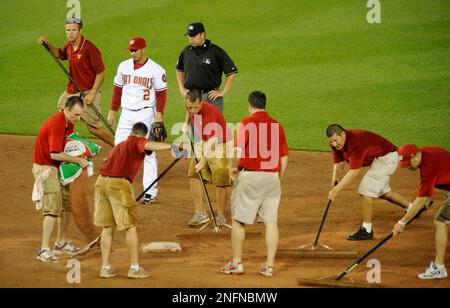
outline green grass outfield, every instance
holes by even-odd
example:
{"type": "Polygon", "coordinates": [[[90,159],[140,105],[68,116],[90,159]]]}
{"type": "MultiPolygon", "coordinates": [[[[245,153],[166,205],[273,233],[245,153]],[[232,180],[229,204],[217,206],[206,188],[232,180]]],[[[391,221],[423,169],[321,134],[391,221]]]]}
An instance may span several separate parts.
{"type": "MultiPolygon", "coordinates": [[[[112,90],[112,81],[119,63],[130,56],[124,49],[130,37],[138,35],[146,38],[150,56],[168,71],[169,97],[165,120],[167,127],[184,120],[184,112],[175,77],[175,65],[180,51],[188,42],[183,35],[187,24],[192,21],[203,20],[209,38],[227,51],[238,66],[239,73],[231,90],[225,99],[225,115],[228,122],[237,122],[247,113],[246,100],[249,92],[256,89],[267,92],[269,112],[285,126],[290,148],[321,151],[329,149],[323,131],[329,123],[338,122],[347,127],[368,129],[377,132],[399,145],[410,142],[420,145],[435,145],[450,149],[450,6],[448,0],[382,0],[381,24],[367,24],[367,0],[299,0],[277,1],[197,0],[179,1],[173,0],[95,1],[81,0],[81,16],[85,23],[84,35],[98,46],[102,53],[108,74],[103,87],[103,114],[107,116],[112,90]]],[[[61,46],[66,42],[63,24],[68,9],[65,1],[46,1],[42,0],[18,1],[0,1],[0,89],[1,93],[0,114],[0,133],[35,135],[43,121],[56,111],[56,101],[65,87],[66,78],[45,50],[35,42],[39,36],[46,35],[53,44],[61,46]]],[[[85,125],[78,125],[77,130],[86,133],[85,125]]]]}

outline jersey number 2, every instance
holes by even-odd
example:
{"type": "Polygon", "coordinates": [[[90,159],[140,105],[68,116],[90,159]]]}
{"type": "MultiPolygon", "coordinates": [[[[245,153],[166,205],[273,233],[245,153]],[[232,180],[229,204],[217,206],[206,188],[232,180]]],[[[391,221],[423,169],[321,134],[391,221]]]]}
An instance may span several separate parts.
{"type": "Polygon", "coordinates": [[[144,93],[143,100],[149,100],[150,98],[150,90],[146,89],[145,88],[144,93]]]}

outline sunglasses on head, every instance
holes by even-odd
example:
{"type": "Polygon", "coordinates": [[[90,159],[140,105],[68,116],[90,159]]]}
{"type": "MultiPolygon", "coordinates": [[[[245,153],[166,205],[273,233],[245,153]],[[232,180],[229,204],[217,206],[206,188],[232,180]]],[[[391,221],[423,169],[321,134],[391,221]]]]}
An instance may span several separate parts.
{"type": "Polygon", "coordinates": [[[67,18],[66,24],[82,24],[82,20],[79,18],[69,18],[68,20],[67,18]]]}

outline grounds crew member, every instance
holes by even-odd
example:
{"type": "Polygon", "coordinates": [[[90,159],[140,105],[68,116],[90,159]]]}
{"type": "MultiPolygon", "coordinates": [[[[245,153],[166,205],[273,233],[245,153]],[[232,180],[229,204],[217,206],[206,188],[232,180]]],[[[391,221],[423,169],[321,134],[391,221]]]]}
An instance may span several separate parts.
{"type": "Polygon", "coordinates": [[[399,168],[407,167],[411,170],[420,170],[420,185],[418,195],[409,211],[395,226],[393,231],[395,235],[402,231],[406,224],[425,206],[430,203],[430,199],[436,188],[447,192],[444,202],[434,219],[434,223],[436,230],[435,240],[436,252],[435,260],[430,265],[425,272],[418,275],[419,279],[434,279],[447,278],[448,276],[445,266],[445,255],[448,238],[448,226],[450,223],[450,152],[442,148],[430,146],[420,147],[420,148],[413,144],[406,144],[400,149],[399,153],[401,157],[399,168]]]}
{"type": "Polygon", "coordinates": [[[250,116],[243,119],[238,127],[235,142],[236,151],[240,153],[240,159],[234,159],[230,174],[234,184],[231,200],[232,214],[232,229],[231,236],[233,255],[233,259],[222,268],[221,272],[227,274],[244,274],[244,269],[241,258],[243,245],[245,237],[245,224],[253,224],[256,218],[265,224],[267,258],[260,270],[260,274],[269,277],[273,276],[275,256],[279,237],[277,222],[278,210],[281,194],[280,181],[286,169],[288,161],[288,148],[283,127],[265,111],[266,97],[264,93],[256,91],[249,94],[248,109],[250,116]],[[268,158],[263,153],[268,151],[272,154],[268,158]],[[257,145],[256,150],[253,145],[257,145]]]}
{"type": "Polygon", "coordinates": [[[188,24],[186,35],[188,35],[190,44],[183,49],[179,57],[176,69],[176,73],[179,89],[182,97],[185,98],[189,89],[200,89],[202,94],[202,99],[218,107],[223,114],[223,98],[229,91],[238,71],[232,60],[224,50],[207,39],[206,40],[205,28],[203,24],[199,22],[188,24]],[[220,87],[222,80],[222,73],[225,73],[225,83],[222,90],[220,87]]]}
{"type": "Polygon", "coordinates": [[[33,174],[36,181],[34,190],[39,191],[40,198],[32,198],[38,200],[44,217],[42,241],[41,248],[38,250],[37,259],[43,262],[53,262],[58,261],[54,254],[66,253],[70,254],[78,252],[79,248],[66,241],[66,233],[70,220],[71,215],[68,194],[68,186],[62,187],[59,181],[58,170],[60,162],[68,162],[77,163],[83,168],[88,167],[88,161],[79,157],[74,157],[64,153],[64,139],[74,132],[74,123],[79,121],[84,109],[83,101],[79,97],[75,96],[69,98],[66,102],[63,110],[47,119],[41,127],[38,134],[34,151],[33,162],[33,174]],[[50,250],[49,241],[56,222],[58,222],[58,236],[54,246],[54,251],[50,250]]]}
{"type": "Polygon", "coordinates": [[[355,233],[346,239],[353,241],[373,239],[372,220],[373,199],[378,198],[383,199],[406,208],[411,204],[400,195],[392,191],[389,185],[390,178],[397,168],[399,160],[399,158],[396,146],[384,138],[370,131],[357,129],[345,129],[338,124],[332,124],[327,128],[326,133],[332,152],[334,163],[332,182],[332,189],[329,193],[329,199],[334,200],[337,196],[358,174],[362,167],[369,166],[369,169],[363,178],[359,186],[358,191],[362,198],[363,223],[361,228],[355,233]],[[345,176],[341,178],[341,174],[345,166],[346,161],[349,165],[349,169],[345,176]],[[338,184],[334,186],[336,180],[338,184]]]}
{"type": "Polygon", "coordinates": [[[232,141],[233,136],[231,130],[227,127],[225,119],[222,113],[213,105],[202,100],[202,96],[200,90],[195,89],[188,91],[185,101],[186,111],[187,109],[186,119],[183,128],[183,132],[187,133],[191,130],[190,127],[194,126],[194,136],[192,141],[195,142],[195,154],[199,164],[195,164],[194,156],[192,157],[188,173],[191,191],[195,205],[195,212],[188,224],[191,226],[197,226],[209,222],[209,218],[204,207],[202,186],[199,177],[198,172],[202,172],[203,179],[216,187],[216,197],[218,205],[218,215],[215,217],[217,224],[222,225],[226,224],[225,212],[227,201],[227,187],[230,186],[229,169],[229,160],[226,156],[227,148],[233,145],[227,143],[232,141]]]}
{"type": "Polygon", "coordinates": [[[105,278],[110,278],[115,277],[115,273],[109,262],[114,228],[119,231],[126,230],[126,238],[130,261],[130,268],[128,273],[128,277],[134,279],[145,278],[149,277],[149,273],[144,270],[139,264],[138,241],[138,237],[136,225],[137,221],[137,206],[133,189],[132,183],[145,158],[151,151],[160,150],[168,150],[172,148],[170,144],[148,141],[145,137],[148,132],[147,126],[143,123],[139,122],[133,125],[131,133],[126,140],[115,146],[105,163],[95,184],[95,201],[94,224],[103,228],[101,237],[102,267],[100,273],[100,277],[105,278]]]}
{"type": "MultiPolygon", "coordinates": [[[[81,35],[83,24],[81,19],[77,18],[70,18],[65,23],[65,31],[68,41],[66,45],[62,48],[58,48],[50,44],[46,37],[40,37],[37,42],[40,44],[46,43],[52,52],[60,59],[69,61],[69,69],[71,76],[77,84],[86,95],[84,98],[84,104],[93,104],[101,112],[100,102],[101,98],[100,88],[103,83],[106,74],[104,64],[99,50],[93,43],[86,39],[81,35]]],[[[98,137],[111,146],[114,146],[114,138],[106,129],[102,127],[102,123],[99,117],[92,108],[87,105],[81,118],[85,122],[90,133],[98,137]]],[[[63,109],[65,103],[70,96],[81,96],[76,87],[69,79],[65,92],[60,97],[58,103],[58,109],[63,109]]]]}

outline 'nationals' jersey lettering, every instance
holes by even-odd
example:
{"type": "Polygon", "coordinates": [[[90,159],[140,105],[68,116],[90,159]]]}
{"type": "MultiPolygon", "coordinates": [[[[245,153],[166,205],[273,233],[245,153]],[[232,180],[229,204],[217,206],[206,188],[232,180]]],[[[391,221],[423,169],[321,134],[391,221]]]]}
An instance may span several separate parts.
{"type": "MultiPolygon", "coordinates": [[[[150,90],[153,88],[153,78],[144,77],[140,76],[135,76],[133,77],[133,81],[132,83],[136,85],[140,85],[150,90]]],[[[123,74],[122,76],[123,84],[126,85],[131,83],[132,76],[127,74],[123,74]]]]}

